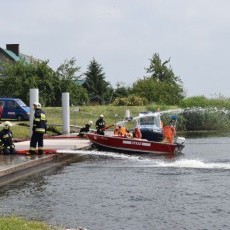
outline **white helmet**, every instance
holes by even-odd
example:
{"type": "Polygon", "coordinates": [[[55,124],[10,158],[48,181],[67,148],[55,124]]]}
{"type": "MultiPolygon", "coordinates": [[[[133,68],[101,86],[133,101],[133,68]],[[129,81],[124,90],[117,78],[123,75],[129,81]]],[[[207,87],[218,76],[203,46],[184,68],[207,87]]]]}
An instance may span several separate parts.
{"type": "Polygon", "coordinates": [[[12,123],[8,121],[7,121],[3,123],[4,128],[7,129],[12,126],[12,123]]]}
{"type": "Polygon", "coordinates": [[[34,106],[36,106],[36,108],[41,108],[41,104],[38,102],[33,103],[34,106]]]}
{"type": "Polygon", "coordinates": [[[94,124],[92,123],[94,122],[90,120],[88,123],[90,125],[94,124]]]}
{"type": "Polygon", "coordinates": [[[102,114],[99,116],[102,118],[105,116],[102,114]]]}

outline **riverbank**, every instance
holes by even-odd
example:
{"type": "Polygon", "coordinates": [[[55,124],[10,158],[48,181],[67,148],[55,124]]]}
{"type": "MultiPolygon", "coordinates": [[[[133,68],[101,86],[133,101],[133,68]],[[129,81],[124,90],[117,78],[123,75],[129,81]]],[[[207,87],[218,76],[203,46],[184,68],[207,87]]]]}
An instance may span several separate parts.
{"type": "Polygon", "coordinates": [[[0,229],[2,229],[9,230],[7,229],[14,230],[54,230],[86,230],[85,228],[81,228],[81,227],[73,229],[74,228],[68,229],[70,228],[65,228],[56,226],[52,226],[40,221],[28,220],[24,219],[20,217],[15,217],[11,216],[13,217],[0,217],[0,229]]]}

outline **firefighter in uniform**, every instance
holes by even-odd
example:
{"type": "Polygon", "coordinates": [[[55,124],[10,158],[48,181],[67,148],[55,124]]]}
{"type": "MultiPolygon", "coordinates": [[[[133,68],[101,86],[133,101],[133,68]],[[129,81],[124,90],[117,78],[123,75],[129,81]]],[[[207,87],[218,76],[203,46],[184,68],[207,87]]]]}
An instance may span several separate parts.
{"type": "Polygon", "coordinates": [[[38,155],[42,155],[43,153],[43,140],[44,134],[46,131],[46,125],[47,119],[46,121],[46,116],[45,112],[41,109],[41,104],[37,102],[36,102],[33,104],[34,108],[34,118],[33,122],[32,135],[30,142],[30,147],[29,154],[31,155],[35,154],[36,147],[38,144],[38,155]]]}
{"type": "Polygon", "coordinates": [[[12,126],[11,122],[7,121],[3,123],[3,128],[0,132],[0,137],[1,149],[1,153],[5,155],[14,154],[16,153],[15,146],[13,142],[13,134],[10,128],[12,126]]]}
{"type": "Polygon", "coordinates": [[[82,137],[86,136],[84,135],[90,131],[90,128],[93,123],[94,122],[90,120],[86,125],[85,123],[85,126],[80,129],[78,136],[82,137]]]}
{"type": "Polygon", "coordinates": [[[104,121],[104,117],[102,113],[99,118],[96,122],[96,124],[97,134],[104,135],[104,131],[106,127],[105,124],[106,126],[106,122],[104,121]]]}

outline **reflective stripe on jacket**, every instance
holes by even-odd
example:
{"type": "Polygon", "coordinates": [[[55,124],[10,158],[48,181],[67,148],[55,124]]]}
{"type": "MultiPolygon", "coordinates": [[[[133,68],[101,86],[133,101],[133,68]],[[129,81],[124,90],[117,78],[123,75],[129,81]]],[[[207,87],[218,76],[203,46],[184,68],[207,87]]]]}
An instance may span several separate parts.
{"type": "Polygon", "coordinates": [[[46,119],[46,115],[44,111],[40,109],[36,109],[34,114],[33,129],[34,132],[43,133],[47,132],[46,131],[46,124],[47,120],[46,119]]]}

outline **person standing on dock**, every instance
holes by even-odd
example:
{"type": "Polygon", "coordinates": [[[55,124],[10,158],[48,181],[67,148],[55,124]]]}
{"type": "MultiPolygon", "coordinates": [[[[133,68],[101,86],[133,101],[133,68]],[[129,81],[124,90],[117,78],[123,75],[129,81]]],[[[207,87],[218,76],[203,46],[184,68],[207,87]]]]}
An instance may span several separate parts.
{"type": "Polygon", "coordinates": [[[36,147],[38,144],[38,155],[42,155],[43,153],[43,139],[44,135],[46,132],[46,122],[47,124],[46,113],[41,109],[41,105],[38,101],[33,104],[34,108],[34,116],[32,132],[32,136],[30,142],[30,146],[29,155],[31,155],[35,154],[36,147]]]}
{"type": "Polygon", "coordinates": [[[104,131],[106,127],[106,122],[104,120],[104,116],[102,113],[99,118],[96,122],[96,124],[97,134],[104,135],[104,131]]]}

